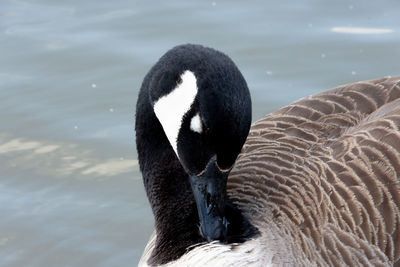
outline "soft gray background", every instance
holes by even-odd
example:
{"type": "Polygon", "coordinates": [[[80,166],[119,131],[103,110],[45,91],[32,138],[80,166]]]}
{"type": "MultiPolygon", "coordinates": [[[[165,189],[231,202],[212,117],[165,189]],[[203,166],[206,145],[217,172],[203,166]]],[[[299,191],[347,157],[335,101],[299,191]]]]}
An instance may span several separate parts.
{"type": "Polygon", "coordinates": [[[154,62],[167,50],[175,45],[189,42],[202,44],[216,48],[230,55],[245,75],[252,94],[254,120],[299,98],[345,83],[400,74],[400,1],[365,0],[353,1],[345,0],[327,1],[315,0],[287,1],[130,1],[126,0],[108,1],[0,0],[0,266],[135,266],[153,228],[153,218],[146,199],[138,170],[134,134],[134,112],[137,93],[144,75],[154,62]],[[361,33],[354,27],[363,27],[361,33]]]}

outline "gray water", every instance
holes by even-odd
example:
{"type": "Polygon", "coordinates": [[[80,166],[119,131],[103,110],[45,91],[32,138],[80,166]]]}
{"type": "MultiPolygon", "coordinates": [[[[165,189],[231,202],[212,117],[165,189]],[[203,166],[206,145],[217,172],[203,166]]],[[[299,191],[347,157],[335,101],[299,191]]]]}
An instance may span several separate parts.
{"type": "Polygon", "coordinates": [[[130,1],[126,0],[104,1],[0,0],[0,266],[135,266],[153,229],[153,220],[144,191],[137,163],[134,132],[134,113],[138,90],[146,72],[164,52],[176,45],[189,42],[203,44],[223,51],[232,57],[244,74],[252,94],[254,120],[295,100],[344,83],[400,74],[400,1],[356,0],[322,1],[318,0],[286,1],[130,1]]]}

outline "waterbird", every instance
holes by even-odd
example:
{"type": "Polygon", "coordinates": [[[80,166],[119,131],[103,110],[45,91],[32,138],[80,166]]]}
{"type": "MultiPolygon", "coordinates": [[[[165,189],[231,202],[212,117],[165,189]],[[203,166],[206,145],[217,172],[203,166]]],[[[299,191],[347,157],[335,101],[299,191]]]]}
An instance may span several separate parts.
{"type": "Polygon", "coordinates": [[[163,55],[144,78],[137,101],[135,130],[139,164],[148,198],[155,218],[155,229],[143,253],[139,266],[382,266],[400,266],[400,76],[347,84],[299,100],[268,115],[251,125],[251,98],[245,79],[233,61],[226,55],[216,50],[199,45],[185,44],[173,48],[163,55]]]}

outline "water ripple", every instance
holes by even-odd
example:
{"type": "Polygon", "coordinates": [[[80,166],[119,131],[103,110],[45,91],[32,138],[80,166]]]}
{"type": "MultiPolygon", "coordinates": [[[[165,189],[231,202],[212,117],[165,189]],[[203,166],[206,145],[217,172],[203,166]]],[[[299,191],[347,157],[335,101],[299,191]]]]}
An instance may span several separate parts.
{"type": "Polygon", "coordinates": [[[330,29],[332,30],[330,31],[338,33],[355,34],[386,34],[391,33],[394,31],[391,29],[380,28],[376,28],[356,27],[334,27],[330,29]]]}

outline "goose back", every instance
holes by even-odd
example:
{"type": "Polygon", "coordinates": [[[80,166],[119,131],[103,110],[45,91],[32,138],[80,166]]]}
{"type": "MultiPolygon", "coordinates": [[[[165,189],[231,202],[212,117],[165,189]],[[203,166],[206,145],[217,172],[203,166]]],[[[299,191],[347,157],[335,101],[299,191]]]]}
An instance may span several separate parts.
{"type": "MultiPolygon", "coordinates": [[[[283,239],[290,241],[291,250],[295,252],[296,259],[295,263],[337,266],[358,264],[366,266],[392,264],[399,261],[400,255],[400,108],[400,76],[346,85],[312,96],[302,99],[267,116],[254,124],[228,180],[228,193],[259,229],[264,229],[272,224],[279,227],[283,239]]],[[[276,257],[277,264],[283,259],[276,257]]]]}

